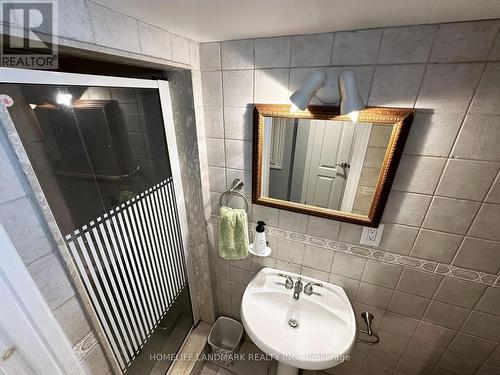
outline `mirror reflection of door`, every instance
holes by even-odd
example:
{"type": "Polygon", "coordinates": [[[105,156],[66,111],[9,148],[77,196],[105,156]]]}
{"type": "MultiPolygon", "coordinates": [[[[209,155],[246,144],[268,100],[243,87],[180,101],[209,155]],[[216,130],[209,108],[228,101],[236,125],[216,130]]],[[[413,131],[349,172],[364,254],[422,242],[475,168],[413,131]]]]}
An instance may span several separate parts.
{"type": "Polygon", "coordinates": [[[309,129],[308,145],[306,152],[306,161],[305,174],[303,183],[301,203],[337,210],[340,209],[340,205],[348,174],[348,167],[342,167],[342,165],[350,165],[350,160],[354,130],[354,124],[347,122],[334,122],[322,120],[299,120],[302,122],[310,122],[309,129]]]}
{"type": "Polygon", "coordinates": [[[263,154],[263,195],[275,199],[328,209],[366,215],[369,211],[392,131],[392,126],[381,124],[313,119],[273,118],[269,117],[265,119],[263,154]]]}

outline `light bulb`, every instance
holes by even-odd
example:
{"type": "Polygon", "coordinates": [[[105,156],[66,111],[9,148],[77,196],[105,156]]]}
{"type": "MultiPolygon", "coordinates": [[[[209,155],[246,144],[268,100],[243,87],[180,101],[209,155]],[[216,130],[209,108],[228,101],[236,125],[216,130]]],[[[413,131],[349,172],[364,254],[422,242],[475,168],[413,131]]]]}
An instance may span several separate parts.
{"type": "Polygon", "coordinates": [[[56,102],[61,105],[68,106],[68,107],[71,106],[72,99],[72,95],[67,93],[58,93],[56,97],[56,102]]]}
{"type": "Polygon", "coordinates": [[[290,112],[293,113],[297,112],[298,110],[299,112],[299,108],[293,103],[292,103],[290,108],[290,112]]]}
{"type": "Polygon", "coordinates": [[[353,111],[349,113],[348,114],[348,115],[353,123],[357,123],[359,115],[359,111],[353,111]]]}
{"type": "Polygon", "coordinates": [[[32,104],[30,103],[29,105],[31,109],[34,109],[32,110],[36,109],[37,105],[36,104],[32,104]]]}

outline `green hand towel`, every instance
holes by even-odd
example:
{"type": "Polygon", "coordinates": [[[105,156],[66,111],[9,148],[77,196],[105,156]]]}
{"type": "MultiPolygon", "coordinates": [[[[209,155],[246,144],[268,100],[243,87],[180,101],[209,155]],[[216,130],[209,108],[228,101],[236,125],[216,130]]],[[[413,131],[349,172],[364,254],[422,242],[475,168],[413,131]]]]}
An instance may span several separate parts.
{"type": "Polygon", "coordinates": [[[241,259],[245,259],[248,255],[249,238],[248,233],[248,222],[246,210],[241,209],[233,209],[228,207],[222,206],[219,213],[220,215],[218,228],[219,252],[219,256],[223,258],[236,260],[241,259]]]}

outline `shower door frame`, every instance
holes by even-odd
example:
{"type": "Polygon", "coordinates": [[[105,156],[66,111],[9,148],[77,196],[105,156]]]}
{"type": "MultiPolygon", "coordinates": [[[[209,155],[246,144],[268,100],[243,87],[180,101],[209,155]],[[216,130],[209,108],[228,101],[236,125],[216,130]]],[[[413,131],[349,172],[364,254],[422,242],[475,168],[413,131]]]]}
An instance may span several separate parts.
{"type": "MultiPolygon", "coordinates": [[[[196,296],[196,287],[189,244],[189,235],[177,143],[168,81],[130,78],[72,73],[0,67],[0,83],[5,84],[59,85],[92,87],[143,88],[157,89],[160,101],[165,133],[167,150],[175,192],[180,225],[184,259],[186,266],[193,318],[193,327],[199,320],[199,314],[196,296]]],[[[8,138],[21,164],[36,199],[64,261],[73,284],[83,303],[85,309],[104,352],[112,367],[114,373],[121,374],[122,370],[116,358],[88,294],[69,250],[52,212],[24,147],[6,107],[0,103],[0,111],[8,138]]]]}

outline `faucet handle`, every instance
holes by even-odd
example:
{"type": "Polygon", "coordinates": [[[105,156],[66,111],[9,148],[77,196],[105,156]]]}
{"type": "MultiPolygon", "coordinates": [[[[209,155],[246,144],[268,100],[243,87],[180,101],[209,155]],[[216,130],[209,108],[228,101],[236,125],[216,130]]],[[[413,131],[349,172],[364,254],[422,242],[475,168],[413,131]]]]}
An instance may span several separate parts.
{"type": "Polygon", "coordinates": [[[304,288],[304,294],[311,296],[313,292],[313,286],[323,287],[322,283],[310,282],[306,284],[304,288]]]}
{"type": "Polygon", "coordinates": [[[286,278],[286,280],[285,285],[286,289],[292,289],[294,284],[293,279],[288,275],[280,273],[278,273],[277,276],[286,278]]]}

